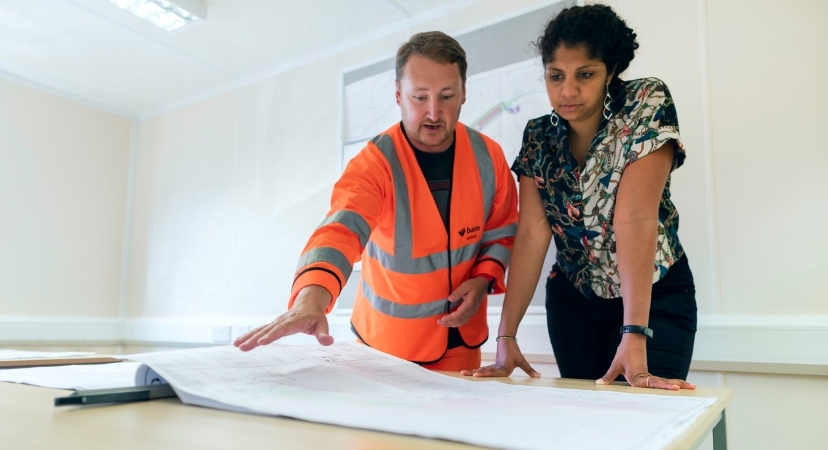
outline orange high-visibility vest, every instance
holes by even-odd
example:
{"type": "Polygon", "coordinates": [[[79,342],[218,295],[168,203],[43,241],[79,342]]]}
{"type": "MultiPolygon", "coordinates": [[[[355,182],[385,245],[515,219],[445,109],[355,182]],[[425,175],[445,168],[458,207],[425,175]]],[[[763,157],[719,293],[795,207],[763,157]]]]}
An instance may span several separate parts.
{"type": "MultiPolygon", "coordinates": [[[[350,162],[333,190],[331,210],[309,240],[299,261],[289,306],[293,305],[297,293],[308,285],[321,285],[337,298],[355,263],[361,256],[362,268],[351,321],[352,327],[362,341],[379,350],[412,361],[424,363],[440,360],[447,349],[448,329],[437,324],[437,320],[449,312],[450,306],[447,296],[463,282],[475,276],[487,275],[495,279],[495,293],[504,292],[504,276],[517,226],[517,196],[515,183],[500,146],[491,139],[459,123],[456,129],[448,233],[415,156],[398,123],[376,137],[350,162]]],[[[475,316],[459,330],[465,344],[473,349],[482,345],[488,338],[485,299],[475,316]]]]}

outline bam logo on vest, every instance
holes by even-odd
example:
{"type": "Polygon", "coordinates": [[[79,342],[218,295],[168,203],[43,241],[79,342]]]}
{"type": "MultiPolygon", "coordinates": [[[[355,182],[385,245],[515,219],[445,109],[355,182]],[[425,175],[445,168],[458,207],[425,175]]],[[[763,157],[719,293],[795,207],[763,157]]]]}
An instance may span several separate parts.
{"type": "Polygon", "coordinates": [[[470,238],[474,237],[470,234],[480,231],[480,226],[476,226],[474,227],[467,227],[461,228],[458,232],[458,234],[462,237],[466,235],[467,234],[469,234],[468,238],[470,238]]]}

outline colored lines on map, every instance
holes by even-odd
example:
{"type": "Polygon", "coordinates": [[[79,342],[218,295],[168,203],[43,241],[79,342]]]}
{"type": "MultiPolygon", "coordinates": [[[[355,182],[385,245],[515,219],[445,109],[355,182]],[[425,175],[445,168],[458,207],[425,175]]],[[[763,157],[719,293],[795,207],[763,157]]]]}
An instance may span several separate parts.
{"type": "Polygon", "coordinates": [[[521,111],[520,100],[522,98],[530,95],[541,94],[545,96],[546,92],[537,91],[524,93],[510,100],[499,103],[485,111],[485,113],[470,123],[469,125],[476,130],[482,130],[490,123],[496,119],[505,112],[506,113],[516,115],[521,111]]]}

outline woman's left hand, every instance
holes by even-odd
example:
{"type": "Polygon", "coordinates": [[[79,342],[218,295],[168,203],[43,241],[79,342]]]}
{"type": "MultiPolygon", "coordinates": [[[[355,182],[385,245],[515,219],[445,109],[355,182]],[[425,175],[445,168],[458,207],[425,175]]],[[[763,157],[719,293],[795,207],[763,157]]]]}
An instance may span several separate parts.
{"type": "Polygon", "coordinates": [[[667,379],[650,374],[647,367],[646,344],[646,336],[634,334],[624,334],[609,370],[603,377],[596,380],[596,384],[609,384],[616,379],[618,375],[623,375],[631,386],[649,388],[670,390],[689,389],[695,389],[695,385],[679,379],[667,379]]]}

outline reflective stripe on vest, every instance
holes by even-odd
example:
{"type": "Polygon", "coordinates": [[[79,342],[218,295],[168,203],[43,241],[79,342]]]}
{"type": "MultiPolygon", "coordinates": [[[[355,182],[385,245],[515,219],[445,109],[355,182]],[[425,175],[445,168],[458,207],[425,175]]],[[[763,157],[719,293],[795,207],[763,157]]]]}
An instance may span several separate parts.
{"type": "Polygon", "coordinates": [[[484,231],[482,237],[481,242],[485,243],[509,237],[514,237],[516,233],[517,229],[517,224],[511,224],[506,226],[499,228],[484,231]]]}
{"type": "Polygon", "coordinates": [[[510,256],[510,250],[503,246],[499,244],[494,244],[489,246],[488,246],[481,251],[477,259],[479,262],[479,260],[491,258],[500,261],[505,267],[508,263],[510,256]]]}
{"type": "Polygon", "coordinates": [[[410,319],[430,317],[444,314],[446,311],[446,306],[447,300],[439,300],[412,305],[402,304],[377,296],[363,278],[361,282],[362,293],[370,302],[375,309],[382,313],[393,317],[410,319]]]}
{"type": "MultiPolygon", "coordinates": [[[[316,263],[324,262],[334,265],[343,275],[345,279],[340,281],[343,286],[348,280],[352,272],[352,267],[347,258],[340,250],[330,247],[312,248],[302,255],[299,260],[297,266],[297,272],[303,267],[316,263]]],[[[347,210],[339,210],[326,217],[316,229],[335,223],[341,224],[359,237],[360,241],[360,245],[364,248],[370,234],[370,227],[361,215],[355,212],[347,210]]]]}
{"type": "Polygon", "coordinates": [[[496,189],[496,178],[492,160],[482,136],[476,131],[466,126],[468,135],[477,164],[483,191],[484,209],[484,223],[490,215],[496,189]]]}
{"type": "Polygon", "coordinates": [[[371,230],[369,225],[362,216],[355,212],[347,210],[339,210],[325,218],[321,224],[317,228],[317,229],[329,224],[336,223],[343,225],[359,237],[361,248],[364,249],[370,235],[371,230]]]}
{"type": "Polygon", "coordinates": [[[317,247],[309,250],[301,256],[297,265],[297,271],[303,267],[316,263],[324,262],[334,265],[343,275],[345,279],[342,283],[343,286],[351,275],[352,267],[347,258],[340,250],[330,247],[317,247]]]}

